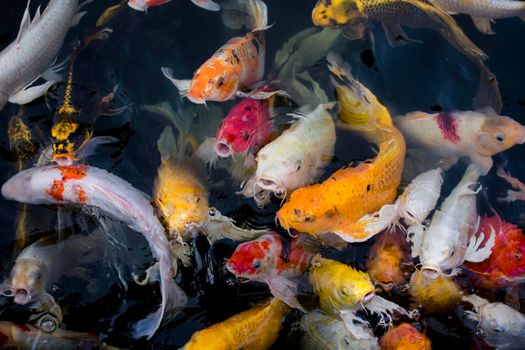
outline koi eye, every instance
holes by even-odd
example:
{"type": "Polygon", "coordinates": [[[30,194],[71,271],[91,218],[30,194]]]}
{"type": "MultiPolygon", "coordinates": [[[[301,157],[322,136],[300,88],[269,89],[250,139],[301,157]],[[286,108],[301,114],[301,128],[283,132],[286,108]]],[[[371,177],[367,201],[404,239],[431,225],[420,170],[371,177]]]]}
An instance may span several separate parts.
{"type": "Polygon", "coordinates": [[[344,343],[345,341],[346,346],[350,347],[351,345],[350,338],[348,336],[344,336],[343,339],[344,343]]]}
{"type": "Polygon", "coordinates": [[[218,88],[219,87],[223,86],[224,82],[224,79],[220,78],[217,83],[218,88]]]}
{"type": "Polygon", "coordinates": [[[343,296],[348,296],[348,292],[346,288],[347,287],[341,287],[340,291],[343,296]]]}
{"type": "Polygon", "coordinates": [[[253,266],[256,270],[257,269],[261,266],[261,261],[257,259],[258,260],[254,260],[253,262],[253,266]]]}
{"type": "Polygon", "coordinates": [[[503,331],[504,331],[502,327],[495,327],[493,330],[494,332],[499,333],[503,333],[503,331]]]}
{"type": "Polygon", "coordinates": [[[500,142],[503,142],[505,140],[505,136],[500,134],[496,136],[496,140],[500,142]]]}
{"type": "Polygon", "coordinates": [[[455,252],[453,249],[450,254],[450,257],[454,256],[455,252]]]}
{"type": "Polygon", "coordinates": [[[311,222],[315,221],[315,217],[311,215],[305,215],[303,219],[304,222],[311,222]]]}
{"type": "Polygon", "coordinates": [[[42,275],[39,271],[39,273],[37,273],[36,278],[37,280],[41,280],[42,279],[42,275]]]}

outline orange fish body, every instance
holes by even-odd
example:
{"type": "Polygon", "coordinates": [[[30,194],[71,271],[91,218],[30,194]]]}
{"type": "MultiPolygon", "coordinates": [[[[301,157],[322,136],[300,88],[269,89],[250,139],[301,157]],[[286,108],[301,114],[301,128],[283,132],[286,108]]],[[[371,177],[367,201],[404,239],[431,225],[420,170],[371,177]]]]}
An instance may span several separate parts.
{"type": "Polygon", "coordinates": [[[420,270],[416,270],[413,274],[410,281],[410,286],[408,292],[415,303],[417,307],[421,307],[428,313],[441,313],[453,310],[460,301],[464,291],[452,279],[442,276],[433,279],[423,274],[420,270]]]}
{"type": "Polygon", "coordinates": [[[498,288],[525,281],[525,237],[520,229],[515,225],[504,221],[497,215],[490,217],[485,216],[480,220],[479,232],[489,233],[493,229],[496,233],[496,240],[490,256],[484,261],[477,263],[468,262],[464,264],[466,268],[474,272],[479,277],[481,286],[485,288],[498,288]]]}
{"type": "Polygon", "coordinates": [[[387,292],[391,291],[395,287],[400,287],[408,282],[408,272],[403,269],[404,266],[410,264],[411,260],[410,253],[403,232],[398,229],[383,233],[381,237],[374,242],[367,258],[367,271],[374,283],[379,286],[387,292]]]}
{"type": "Polygon", "coordinates": [[[392,328],[380,338],[380,348],[383,350],[431,350],[431,341],[424,335],[415,329],[414,327],[407,323],[404,323],[400,325],[392,328]]]}
{"type": "Polygon", "coordinates": [[[190,340],[183,348],[183,350],[228,350],[232,349],[255,350],[264,350],[269,348],[276,340],[282,325],[282,318],[289,312],[289,308],[283,303],[275,299],[265,306],[257,306],[233,316],[223,322],[211,326],[194,334],[190,340]]]}
{"type": "Polygon", "coordinates": [[[333,78],[341,108],[339,118],[346,122],[350,128],[379,146],[378,156],[373,160],[361,163],[355,167],[349,167],[338,170],[323,183],[298,189],[292,193],[289,200],[277,213],[280,224],[286,229],[293,228],[298,231],[315,235],[330,232],[335,233],[348,242],[364,241],[380,231],[370,228],[371,221],[363,217],[380,209],[383,205],[395,200],[401,177],[406,149],[403,136],[393,125],[391,117],[387,109],[381,105],[373,94],[350,75],[349,70],[345,70],[343,63],[337,62],[337,58],[331,57],[330,68],[339,81],[343,81],[345,86],[333,78]]]}

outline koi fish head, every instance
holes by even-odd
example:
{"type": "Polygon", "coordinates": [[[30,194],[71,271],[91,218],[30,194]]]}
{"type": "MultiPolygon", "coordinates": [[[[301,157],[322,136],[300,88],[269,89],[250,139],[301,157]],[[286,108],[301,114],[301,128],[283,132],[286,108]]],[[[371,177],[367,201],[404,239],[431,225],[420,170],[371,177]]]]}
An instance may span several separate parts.
{"type": "Polygon", "coordinates": [[[306,233],[329,232],[331,228],[335,226],[335,217],[337,213],[335,208],[329,208],[323,213],[316,203],[321,203],[325,202],[320,198],[324,195],[318,191],[314,195],[306,188],[300,188],[292,193],[289,199],[280,209],[277,213],[277,218],[280,224],[284,229],[289,230],[291,227],[300,232],[306,233]]]}
{"type": "Polygon", "coordinates": [[[269,121],[270,114],[269,109],[264,101],[245,98],[235,105],[229,112],[223,121],[217,133],[217,142],[215,148],[217,155],[221,157],[227,157],[234,153],[242,153],[251,149],[258,150],[269,137],[271,125],[269,121]]]}
{"type": "Polygon", "coordinates": [[[512,339],[519,339],[522,335],[523,329],[525,326],[525,317],[521,313],[502,303],[497,302],[495,303],[489,303],[480,307],[477,315],[479,323],[475,333],[480,337],[483,338],[485,342],[491,346],[498,348],[502,348],[509,344],[512,339]]]}
{"type": "Polygon", "coordinates": [[[484,155],[491,156],[508,149],[518,144],[525,144],[525,127],[512,119],[507,117],[497,116],[488,116],[481,128],[478,137],[478,150],[484,155]]]}
{"type": "Polygon", "coordinates": [[[352,21],[362,16],[355,1],[339,0],[319,0],[316,5],[312,13],[312,19],[315,25],[320,26],[325,26],[334,27],[347,24],[352,21]]]}
{"type": "Polygon", "coordinates": [[[321,308],[326,311],[337,312],[341,310],[350,309],[354,308],[358,304],[368,304],[375,296],[375,288],[370,279],[369,275],[365,272],[359,271],[347,265],[334,260],[327,259],[316,256],[312,261],[312,270],[310,273],[309,279],[316,293],[319,297],[321,308]]]}
{"type": "Polygon", "coordinates": [[[30,204],[53,204],[57,202],[45,191],[51,187],[55,179],[60,179],[61,175],[60,171],[54,167],[36,167],[24,170],[11,177],[8,181],[4,183],[1,189],[1,192],[4,198],[30,204]]]}
{"type": "Polygon", "coordinates": [[[277,261],[282,249],[282,242],[280,236],[276,233],[268,233],[253,241],[243,243],[238,246],[232,256],[227,262],[226,266],[229,271],[238,277],[246,278],[255,281],[263,281],[278,273],[277,268],[277,261]]]}
{"type": "Polygon", "coordinates": [[[234,73],[229,72],[228,68],[222,64],[217,60],[215,60],[211,63],[206,63],[197,70],[194,75],[187,93],[187,98],[194,103],[199,104],[203,104],[207,101],[216,101],[220,102],[229,100],[233,98],[239,85],[239,77],[234,73]]]}
{"type": "Polygon", "coordinates": [[[46,274],[45,273],[45,268],[36,261],[28,259],[22,259],[24,260],[17,261],[11,272],[10,281],[9,285],[10,289],[8,292],[4,292],[4,294],[11,294],[14,298],[14,302],[17,304],[23,305],[27,304],[33,300],[44,291],[46,274]]]}
{"type": "Polygon", "coordinates": [[[392,328],[381,338],[380,343],[381,348],[388,349],[396,349],[419,350],[431,350],[431,341],[411,325],[407,323],[404,323],[400,325],[392,328]]]}

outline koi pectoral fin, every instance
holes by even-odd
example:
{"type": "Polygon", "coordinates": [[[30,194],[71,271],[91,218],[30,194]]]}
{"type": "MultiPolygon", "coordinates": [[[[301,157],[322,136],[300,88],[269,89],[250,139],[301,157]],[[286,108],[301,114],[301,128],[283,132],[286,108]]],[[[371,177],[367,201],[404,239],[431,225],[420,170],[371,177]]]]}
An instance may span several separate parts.
{"type": "Polygon", "coordinates": [[[370,339],[371,337],[370,333],[366,330],[370,328],[369,323],[356,315],[353,310],[340,310],[340,316],[344,323],[345,329],[354,336],[357,340],[363,340],[370,339]],[[355,324],[354,321],[361,323],[362,324],[355,324]]]}
{"type": "Polygon", "coordinates": [[[19,91],[15,94],[9,97],[8,101],[12,103],[22,105],[27,104],[44,95],[49,88],[56,82],[54,81],[48,81],[43,84],[31,87],[27,87],[19,91]]]}
{"type": "Polygon", "coordinates": [[[417,43],[421,45],[422,41],[411,39],[409,37],[403,30],[400,24],[395,22],[389,22],[383,21],[382,24],[385,33],[387,37],[389,43],[392,47],[396,47],[406,45],[412,43],[417,43]]]}
{"type": "Polygon", "coordinates": [[[393,323],[392,314],[396,313],[413,318],[412,314],[402,307],[377,295],[368,303],[369,304],[364,305],[365,309],[372,313],[379,315],[380,319],[379,324],[385,327],[393,323]]]}
{"type": "Polygon", "coordinates": [[[483,18],[479,17],[471,16],[473,22],[475,26],[480,32],[488,35],[492,35],[496,34],[492,29],[491,25],[494,21],[491,19],[483,18]]]}
{"type": "Polygon", "coordinates": [[[213,1],[209,0],[191,0],[194,4],[204,9],[211,11],[219,11],[221,8],[221,6],[217,3],[213,1]]]}
{"type": "Polygon", "coordinates": [[[495,229],[491,225],[491,230],[490,235],[488,239],[482,248],[480,248],[481,244],[485,241],[485,235],[482,231],[479,235],[472,235],[469,242],[465,255],[465,260],[472,262],[481,262],[487,259],[491,254],[495,243],[496,233],[495,229]]]}
{"type": "Polygon", "coordinates": [[[267,99],[275,95],[278,95],[283,96],[288,98],[290,97],[288,93],[287,92],[283,90],[265,91],[255,89],[247,92],[239,91],[236,92],[236,96],[239,97],[248,97],[254,99],[267,99]]]}
{"type": "Polygon", "coordinates": [[[190,88],[191,80],[182,80],[176,79],[173,75],[173,71],[171,68],[163,67],[161,69],[162,74],[169,80],[170,80],[175,87],[179,90],[179,94],[182,96],[186,96],[190,88]]]}
{"type": "Polygon", "coordinates": [[[210,212],[209,219],[203,226],[203,231],[205,232],[206,236],[211,243],[219,239],[226,238],[238,241],[245,241],[257,238],[266,232],[266,230],[257,230],[243,229],[235,226],[233,220],[228,217],[221,214],[218,210],[211,208],[210,212]]]}
{"type": "Polygon", "coordinates": [[[277,277],[279,278],[274,278],[267,281],[271,292],[276,298],[284,302],[289,306],[300,310],[306,313],[306,311],[302,306],[297,299],[297,295],[298,283],[294,281],[289,280],[285,278],[277,277]]]}
{"type": "Polygon", "coordinates": [[[477,63],[480,67],[480,80],[478,89],[476,94],[473,100],[473,105],[475,109],[479,109],[488,106],[492,107],[497,113],[500,113],[502,108],[502,98],[499,89],[499,85],[496,77],[482,62],[477,63]]]}

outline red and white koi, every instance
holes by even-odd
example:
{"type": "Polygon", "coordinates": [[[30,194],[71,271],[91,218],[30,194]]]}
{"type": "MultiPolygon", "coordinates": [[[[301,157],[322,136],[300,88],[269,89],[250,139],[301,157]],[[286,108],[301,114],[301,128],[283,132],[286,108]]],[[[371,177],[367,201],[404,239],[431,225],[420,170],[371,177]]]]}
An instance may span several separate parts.
{"type": "Polygon", "coordinates": [[[163,227],[155,215],[149,198],[126,181],[102,169],[81,165],[61,166],[57,165],[32,168],[20,172],[9,179],[1,188],[2,195],[7,199],[29,204],[40,205],[75,205],[90,213],[95,209],[112,218],[124,222],[132,229],[143,234],[150,246],[152,253],[158,261],[162,301],[160,307],[146,318],[134,325],[134,337],[152,336],[160,326],[164,317],[186,303],[186,297],[183,291],[173,282],[171,269],[174,261],[163,227]]]}

